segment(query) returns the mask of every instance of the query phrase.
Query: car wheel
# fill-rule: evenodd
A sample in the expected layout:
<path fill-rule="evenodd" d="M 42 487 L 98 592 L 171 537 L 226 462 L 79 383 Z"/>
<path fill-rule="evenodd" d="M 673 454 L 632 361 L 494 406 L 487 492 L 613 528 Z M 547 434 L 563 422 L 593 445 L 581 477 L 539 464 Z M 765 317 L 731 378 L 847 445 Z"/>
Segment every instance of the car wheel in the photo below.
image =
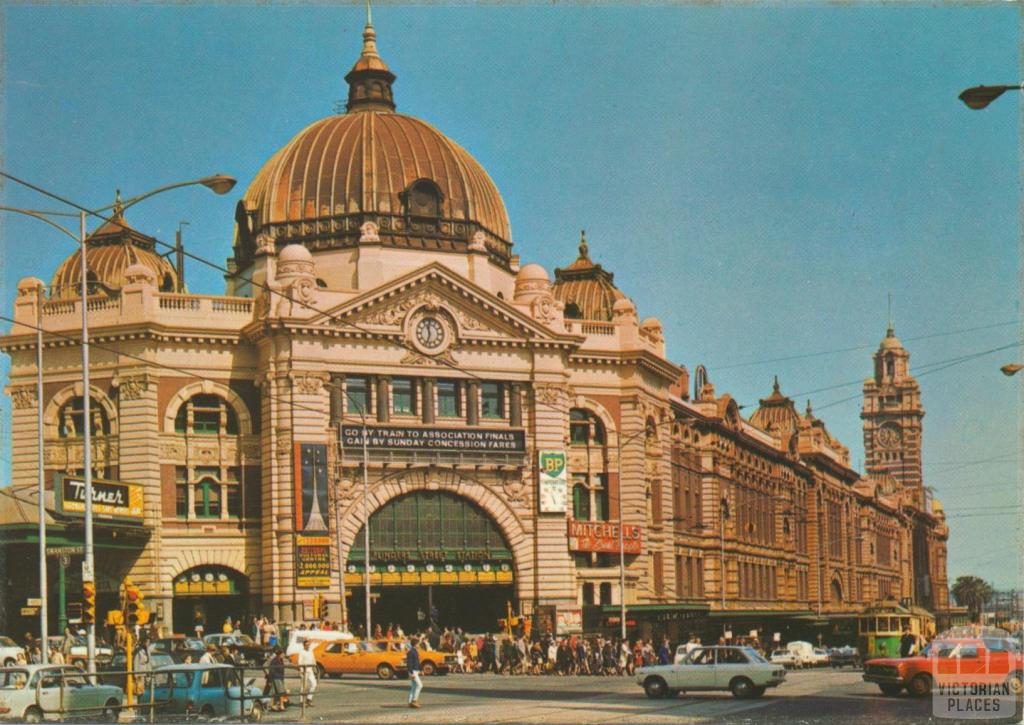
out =
<path fill-rule="evenodd" d="M 255 701 L 252 706 L 247 718 L 249 722 L 261 722 L 263 717 L 263 707 L 259 701 Z"/>
<path fill-rule="evenodd" d="M 4 667 L 12 667 L 16 665 L 17 661 L 13 658 L 8 657 L 4 661 Z"/>
<path fill-rule="evenodd" d="M 379 678 L 383 680 L 389 680 L 394 678 L 395 674 L 394 668 L 389 663 L 381 663 L 376 667 L 376 672 Z"/>
<path fill-rule="evenodd" d="M 880 684 L 879 687 L 883 695 L 889 697 L 898 696 L 902 690 L 902 686 L 893 684 Z"/>
<path fill-rule="evenodd" d="M 908 686 L 908 691 L 912 695 L 919 698 L 928 696 L 932 689 L 932 680 L 930 676 L 926 674 L 919 674 L 911 680 Z"/>
<path fill-rule="evenodd" d="M 1013 696 L 1018 697 L 1024 692 L 1024 674 L 1020 671 L 1015 671 L 1009 675 L 1006 681 L 1008 688 Z"/>
<path fill-rule="evenodd" d="M 118 720 L 120 709 L 120 703 L 114 699 L 109 699 L 106 703 L 103 710 L 102 716 L 103 722 L 117 722 Z"/>
<path fill-rule="evenodd" d="M 24 723 L 39 723 L 43 722 L 43 713 L 38 707 L 32 706 L 27 709 L 24 714 L 23 719 Z"/>
<path fill-rule="evenodd" d="M 649 699 L 661 699 L 667 696 L 669 689 L 666 682 L 660 677 L 652 676 L 645 680 L 643 685 L 645 693 Z"/>
<path fill-rule="evenodd" d="M 431 676 L 435 674 L 436 668 L 433 662 L 429 660 L 425 660 L 421 665 L 421 671 L 424 676 Z"/>
<path fill-rule="evenodd" d="M 730 690 L 735 698 L 740 699 L 747 699 L 754 696 L 755 689 L 753 684 L 747 677 L 736 677 L 730 684 Z"/>

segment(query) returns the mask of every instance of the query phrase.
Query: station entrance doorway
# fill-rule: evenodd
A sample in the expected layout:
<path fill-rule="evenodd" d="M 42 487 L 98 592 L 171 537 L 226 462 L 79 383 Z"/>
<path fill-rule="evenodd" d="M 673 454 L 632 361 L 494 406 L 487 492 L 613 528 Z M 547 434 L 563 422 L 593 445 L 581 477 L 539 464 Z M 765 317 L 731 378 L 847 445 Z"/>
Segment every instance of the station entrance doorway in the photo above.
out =
<path fill-rule="evenodd" d="M 204 635 L 222 632 L 227 618 L 244 620 L 251 613 L 248 595 L 248 580 L 243 574 L 227 567 L 213 566 L 201 566 L 187 570 L 176 577 L 173 582 L 174 597 L 173 601 L 172 624 L 174 633 L 196 636 L 196 626 L 202 624 Z"/>
<path fill-rule="evenodd" d="M 373 598 L 373 622 L 385 629 L 388 624 L 401 625 L 406 633 L 424 630 L 430 622 L 442 627 L 459 627 L 472 633 L 497 630 L 497 620 L 506 616 L 509 603 L 516 607 L 514 596 L 514 563 L 511 549 L 493 519 L 480 507 L 468 499 L 446 492 L 418 491 L 395 498 L 370 516 L 370 575 Z M 361 528 L 349 553 L 345 577 L 349 622 L 354 628 L 365 621 L 364 568 L 364 533 Z"/>

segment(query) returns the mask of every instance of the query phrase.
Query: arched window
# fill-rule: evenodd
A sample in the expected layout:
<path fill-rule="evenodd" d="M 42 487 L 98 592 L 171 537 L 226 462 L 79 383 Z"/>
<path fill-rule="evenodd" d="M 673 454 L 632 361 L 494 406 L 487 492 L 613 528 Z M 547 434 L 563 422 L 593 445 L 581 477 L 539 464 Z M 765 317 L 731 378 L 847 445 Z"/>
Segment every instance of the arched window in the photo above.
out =
<path fill-rule="evenodd" d="M 570 410 L 570 440 L 573 445 L 594 445 L 603 446 L 606 442 L 605 429 L 603 423 L 594 415 L 587 410 L 575 408 Z"/>
<path fill-rule="evenodd" d="M 832 601 L 838 603 L 843 601 L 843 594 L 841 581 L 837 578 L 832 580 L 831 585 L 831 589 Z"/>
<path fill-rule="evenodd" d="M 65 403 L 60 409 L 58 421 L 59 434 L 61 438 L 78 438 L 84 436 L 84 400 L 82 396 L 76 396 Z M 90 402 L 91 435 L 99 436 L 110 434 L 110 422 L 106 410 L 96 399 L 91 397 Z"/>
<path fill-rule="evenodd" d="M 582 313 L 580 307 L 574 302 L 570 302 L 566 304 L 564 311 L 564 317 L 567 319 L 582 319 Z"/>
<path fill-rule="evenodd" d="M 223 433 L 230 435 L 237 435 L 239 431 L 237 415 L 231 405 L 218 395 L 210 394 L 200 394 L 194 396 L 179 408 L 175 421 L 175 432 L 180 433 L 215 435 Z"/>
<path fill-rule="evenodd" d="M 160 292 L 174 292 L 174 281 L 170 273 L 164 273 L 160 286 Z"/>
<path fill-rule="evenodd" d="M 221 485 L 211 478 L 203 478 L 195 487 L 194 511 L 197 518 L 220 518 L 221 512 Z"/>
<path fill-rule="evenodd" d="M 412 216 L 433 217 L 441 217 L 441 205 L 442 195 L 440 190 L 434 182 L 427 179 L 422 179 L 413 183 L 406 192 L 405 197 L 407 213 Z"/>

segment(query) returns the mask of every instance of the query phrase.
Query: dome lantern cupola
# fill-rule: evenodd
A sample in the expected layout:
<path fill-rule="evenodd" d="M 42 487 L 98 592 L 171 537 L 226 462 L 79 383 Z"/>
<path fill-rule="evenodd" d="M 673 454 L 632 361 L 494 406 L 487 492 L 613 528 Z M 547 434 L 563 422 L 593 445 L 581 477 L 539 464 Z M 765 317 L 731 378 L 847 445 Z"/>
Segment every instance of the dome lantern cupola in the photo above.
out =
<path fill-rule="evenodd" d="M 390 112 L 395 110 L 391 87 L 396 78 L 378 53 L 376 42 L 376 33 L 372 23 L 372 19 L 369 2 L 367 4 L 367 21 L 363 33 L 363 48 L 360 56 L 345 78 L 349 85 L 348 101 L 346 107 L 348 112 L 372 111 L 383 112 Z"/>
<path fill-rule="evenodd" d="M 579 257 L 567 267 L 555 270 L 555 280 L 551 290 L 555 297 L 566 306 L 565 313 L 566 318 L 609 322 L 613 320 L 616 303 L 625 299 L 625 295 L 614 285 L 613 274 L 592 261 L 589 255 L 589 246 L 583 229 L 578 249 Z"/>

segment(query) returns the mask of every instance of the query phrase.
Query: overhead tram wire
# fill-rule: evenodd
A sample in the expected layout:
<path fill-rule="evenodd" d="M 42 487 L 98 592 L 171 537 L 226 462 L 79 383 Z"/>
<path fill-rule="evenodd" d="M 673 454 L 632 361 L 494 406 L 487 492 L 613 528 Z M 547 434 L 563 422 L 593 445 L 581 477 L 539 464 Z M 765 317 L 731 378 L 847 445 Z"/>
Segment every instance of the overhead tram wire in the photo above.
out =
<path fill-rule="evenodd" d="M 766 359 L 743 362 L 713 367 L 718 370 L 725 370 L 800 359 L 806 359 L 840 353 L 874 349 L 874 343 L 850 347 L 840 348 L 810 353 L 805 353 Z M 916 341 L 960 334 L 1021 324 L 1022 319 L 953 330 L 943 331 L 904 338 L 908 342 Z"/>

